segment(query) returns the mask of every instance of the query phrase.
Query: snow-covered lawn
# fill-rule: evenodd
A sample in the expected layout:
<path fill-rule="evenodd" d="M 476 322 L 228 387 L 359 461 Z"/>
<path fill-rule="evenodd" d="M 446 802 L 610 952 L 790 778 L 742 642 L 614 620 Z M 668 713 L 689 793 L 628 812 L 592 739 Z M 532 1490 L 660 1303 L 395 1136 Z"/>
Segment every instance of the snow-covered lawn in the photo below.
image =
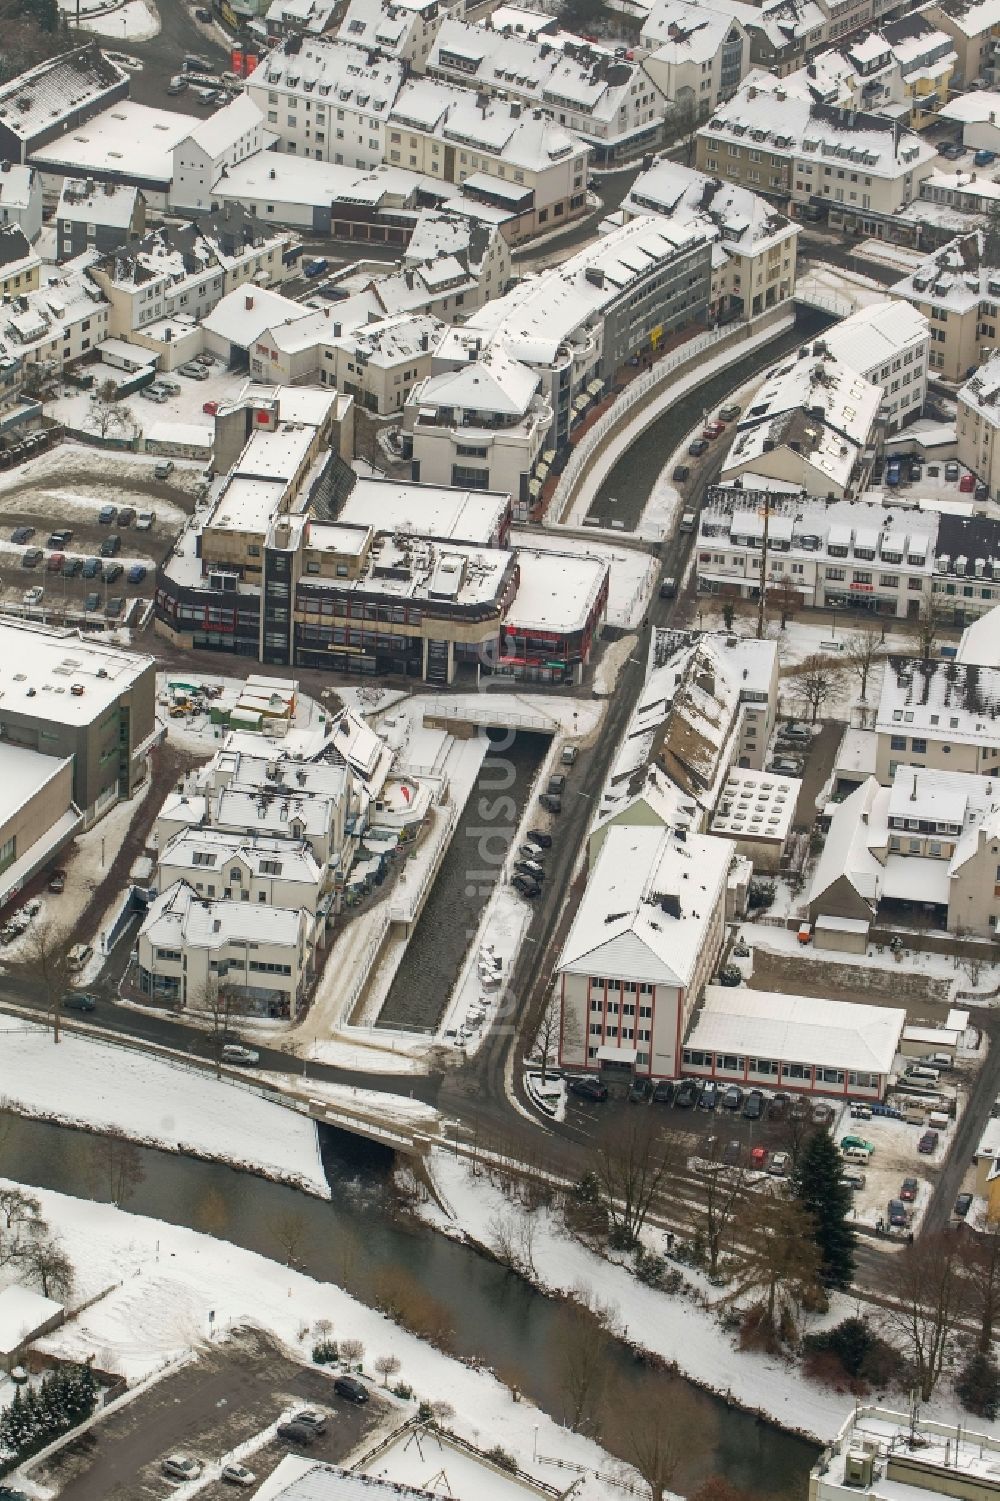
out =
<path fill-rule="evenodd" d="M 151 39 L 160 33 L 160 22 L 156 12 L 143 0 L 128 0 L 125 4 L 113 10 L 100 15 L 89 15 L 81 18 L 81 28 L 103 36 L 110 40 L 141 41 Z"/>
<path fill-rule="evenodd" d="M 247 381 L 247 374 L 225 371 L 216 363 L 207 380 L 199 381 L 175 373 L 172 377 L 183 387 L 179 395 L 169 397 L 165 403 L 155 403 L 137 396 L 127 397 L 121 405 L 126 406 L 143 431 L 156 424 L 170 422 L 205 424 L 212 420 L 202 409 L 209 400 L 222 401 L 235 399 Z M 46 409 L 61 422 L 84 431 L 94 430 L 91 393 L 73 391 L 45 404 Z M 142 0 L 130 0 L 135 5 Z"/>
<path fill-rule="evenodd" d="M 209 1339 L 209 1310 L 213 1310 L 217 1338 L 241 1323 L 265 1328 L 307 1362 L 317 1320 L 330 1320 L 336 1340 L 355 1338 L 364 1343 L 366 1371 L 383 1354 L 395 1354 L 401 1363 L 400 1378 L 412 1385 L 417 1398 L 450 1403 L 455 1413 L 448 1425 L 484 1449 L 499 1443 L 525 1470 L 551 1482 L 553 1470 L 537 1464 L 535 1453 L 589 1470 L 573 1494 L 585 1501 L 621 1501 L 621 1491 L 594 1478 L 594 1471 L 618 1474 L 618 1465 L 592 1441 L 565 1430 L 523 1397 L 516 1403 L 507 1388 L 488 1372 L 474 1370 L 432 1348 L 339 1289 L 212 1237 L 146 1217 L 33 1187 L 46 1219 L 74 1263 L 78 1278 L 78 1302 L 111 1288 L 76 1317 L 37 1343 L 41 1350 L 66 1358 L 83 1359 L 96 1354 L 100 1364 L 136 1383 Z"/>
<path fill-rule="evenodd" d="M 54 1045 L 49 1029 L 5 1014 L 0 1017 L 0 1097 L 17 1112 L 98 1131 L 118 1131 L 141 1143 L 223 1162 L 301 1187 L 318 1196 L 330 1197 L 319 1153 L 316 1126 L 307 1116 L 265 1100 L 250 1089 L 214 1077 L 205 1070 L 64 1031 L 61 1043 Z"/>

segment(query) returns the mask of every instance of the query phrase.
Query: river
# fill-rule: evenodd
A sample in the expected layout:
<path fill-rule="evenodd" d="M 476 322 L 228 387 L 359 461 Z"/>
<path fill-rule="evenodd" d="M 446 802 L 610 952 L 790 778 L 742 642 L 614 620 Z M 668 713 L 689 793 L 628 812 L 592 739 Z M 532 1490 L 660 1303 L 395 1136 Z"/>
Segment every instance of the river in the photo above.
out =
<path fill-rule="evenodd" d="M 567 1333 L 565 1305 L 548 1298 L 479 1253 L 399 1213 L 390 1184 L 391 1157 L 378 1148 L 321 1127 L 322 1156 L 334 1192 L 330 1204 L 221 1165 L 139 1148 L 145 1176 L 125 1206 L 130 1211 L 202 1231 L 280 1261 L 283 1255 L 272 1228 L 294 1214 L 303 1222 L 302 1269 L 372 1304 L 381 1277 L 402 1271 L 447 1312 L 454 1354 L 479 1357 L 548 1412 L 562 1420 L 566 1401 L 564 1345 Z M 651 1371 L 615 1342 L 609 1357 L 608 1380 L 620 1387 L 620 1406 L 627 1411 L 629 1391 L 656 1392 L 665 1412 L 682 1407 L 692 1440 L 672 1487 L 686 1494 L 712 1473 L 766 1501 L 803 1501 L 816 1447 L 724 1404 L 678 1377 Z M 16 1119 L 0 1142 L 0 1175 L 81 1197 L 104 1200 L 90 1173 L 91 1137 L 45 1122 Z"/>

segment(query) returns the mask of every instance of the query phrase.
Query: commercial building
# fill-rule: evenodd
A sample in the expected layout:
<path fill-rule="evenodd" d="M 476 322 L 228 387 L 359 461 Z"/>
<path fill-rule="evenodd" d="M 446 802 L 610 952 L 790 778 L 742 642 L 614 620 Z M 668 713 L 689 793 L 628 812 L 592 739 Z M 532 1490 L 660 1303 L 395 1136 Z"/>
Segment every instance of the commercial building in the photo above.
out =
<path fill-rule="evenodd" d="M 20 227 L 30 242 L 34 243 L 40 233 L 42 225 L 42 201 L 43 193 L 41 176 L 35 169 L 6 160 L 0 160 L 0 224 L 14 223 Z"/>
<path fill-rule="evenodd" d="M 794 297 L 799 227 L 758 194 L 691 169 L 664 157 L 636 177 L 620 208 L 621 221 L 652 214 L 700 230 L 712 244 L 712 278 L 708 313 L 711 318 L 751 317 Z M 604 222 L 611 225 L 617 215 Z"/>
<path fill-rule="evenodd" d="M 1000 407 L 1000 355 L 993 354 L 960 388 L 957 399 L 958 458 L 987 488 L 992 498 L 1000 494 Z"/>
<path fill-rule="evenodd" d="M 892 294 L 912 302 L 930 321 L 931 336 L 930 365 L 932 373 L 947 381 L 960 382 L 968 376 L 996 347 L 997 306 L 1000 301 L 1000 266 L 993 240 L 984 230 L 976 230 L 952 240 L 891 288 Z"/>
<path fill-rule="evenodd" d="M 920 181 L 931 172 L 938 158 L 934 147 L 886 116 L 818 103 L 803 82 L 754 72 L 745 79 L 738 93 L 697 132 L 697 167 L 703 171 L 790 202 L 796 211 L 827 212 L 832 227 L 879 235 L 883 232 L 880 216 L 893 215 L 918 197 Z"/>
<path fill-rule="evenodd" d="M 890 1495 L 901 1501 L 930 1501 L 933 1496 L 993 1497 L 997 1488 L 996 1470 L 1000 1456 L 1000 1442 L 992 1431 L 974 1430 L 967 1423 L 955 1424 L 927 1419 L 914 1412 L 900 1412 L 873 1405 L 855 1405 L 832 1445 L 825 1449 L 810 1472 L 808 1501 L 879 1501 Z"/>
<path fill-rule="evenodd" d="M 921 413 L 926 399 L 930 345 L 930 323 L 918 309 L 899 299 L 887 298 L 867 304 L 825 332 L 823 342 L 833 358 L 852 368 L 883 391 L 879 412 L 887 432 L 894 432 Z"/>
<path fill-rule="evenodd" d="M 91 179 L 66 179 L 63 183 L 55 216 L 57 228 L 56 259 L 60 263 L 89 252 L 105 255 L 142 238 L 145 230 L 145 197 L 134 185 L 105 182 L 100 184 Z"/>
<path fill-rule="evenodd" d="M 556 968 L 556 984 L 561 1006 L 559 1061 L 566 1068 L 592 1071 L 625 1069 L 642 1077 L 675 1078 L 682 1072 L 682 1038 L 705 983 L 718 960 L 724 937 L 727 881 L 734 848 L 729 841 L 671 829 L 611 827 L 607 831 Z"/>
<path fill-rule="evenodd" d="M 155 669 L 153 659 L 112 648 L 75 633 L 8 619 L 0 625 L 0 746 L 10 744 L 73 763 L 72 799 L 89 825 L 144 778 L 146 754 L 158 734 L 155 717 Z"/>
<path fill-rule="evenodd" d="M 723 481 L 731 481 L 744 474 L 773 480 L 810 493 L 822 493 L 841 499 L 861 492 L 866 486 L 874 458 L 876 424 L 882 399 L 882 389 L 827 352 L 826 345 L 817 341 L 809 355 L 777 365 L 745 409 L 721 471 Z"/>
<path fill-rule="evenodd" d="M 0 742 L 0 906 L 20 891 L 35 874 L 53 860 L 83 824 L 83 816 L 73 801 L 73 758 L 42 754 L 10 743 Z"/>
<path fill-rule="evenodd" d="M 494 673 L 521 681 L 547 683 L 582 682 L 606 612 L 609 588 L 609 568 L 604 560 L 569 552 L 563 554 L 547 549 L 536 551 L 519 546 L 516 553 L 518 570 L 517 592 L 506 610 Z"/>
<path fill-rule="evenodd" d="M 277 136 L 265 126 L 263 112 L 247 94 L 240 94 L 228 104 L 197 124 L 173 148 L 173 177 L 170 195 L 171 210 L 196 213 L 217 209 L 214 186 L 235 167 L 271 146 Z"/>
<path fill-rule="evenodd" d="M 173 174 L 174 147 L 190 131 L 190 115 L 154 108 L 123 97 L 119 102 L 97 114 L 72 131 L 47 139 L 47 144 L 33 146 L 28 161 L 42 173 L 46 188 L 58 187 L 63 178 L 84 179 L 139 187 L 151 209 L 167 210 Z"/>
<path fill-rule="evenodd" d="M 129 74 L 103 53 L 95 41 L 46 61 L 0 85 L 0 157 L 21 164 L 26 163 L 34 150 L 80 126 L 114 102 L 126 99 L 129 91 Z"/>
<path fill-rule="evenodd" d="M 676 109 L 699 121 L 736 92 L 751 63 L 750 36 L 737 15 L 687 0 L 657 0 L 642 23 L 640 42 L 651 53 L 645 60 L 645 69 Z"/>
<path fill-rule="evenodd" d="M 682 1072 L 686 1076 L 785 1091 L 878 1100 L 884 1096 L 906 1020 L 905 1009 L 759 991 L 750 988 L 707 985 L 703 1004 L 696 1014 L 682 1053 Z"/>

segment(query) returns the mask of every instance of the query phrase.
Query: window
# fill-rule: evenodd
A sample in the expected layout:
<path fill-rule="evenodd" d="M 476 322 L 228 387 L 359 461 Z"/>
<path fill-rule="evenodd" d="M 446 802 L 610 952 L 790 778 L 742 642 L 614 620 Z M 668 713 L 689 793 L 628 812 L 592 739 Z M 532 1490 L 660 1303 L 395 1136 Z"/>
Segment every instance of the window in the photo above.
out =
<path fill-rule="evenodd" d="M 16 857 L 16 835 L 12 835 L 0 848 L 0 870 L 4 870 L 12 864 Z"/>
<path fill-rule="evenodd" d="M 927 750 L 927 742 L 925 738 L 920 738 L 914 737 L 912 740 L 912 752 L 919 754 L 926 754 Z"/>

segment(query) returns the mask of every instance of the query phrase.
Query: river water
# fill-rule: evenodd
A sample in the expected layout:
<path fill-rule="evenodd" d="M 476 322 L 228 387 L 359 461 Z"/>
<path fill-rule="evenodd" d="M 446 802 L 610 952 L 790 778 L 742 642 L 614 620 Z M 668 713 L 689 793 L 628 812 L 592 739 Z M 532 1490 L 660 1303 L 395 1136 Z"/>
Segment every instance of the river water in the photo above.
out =
<path fill-rule="evenodd" d="M 566 1412 L 566 1309 L 478 1253 L 398 1213 L 389 1182 L 392 1158 L 378 1148 L 321 1127 L 323 1158 L 334 1193 L 330 1204 L 220 1165 L 139 1148 L 145 1176 L 125 1206 L 129 1211 L 200 1230 L 280 1261 L 284 1256 L 271 1228 L 294 1213 L 306 1226 L 301 1255 L 304 1271 L 340 1286 L 366 1303 L 373 1303 L 381 1275 L 402 1271 L 446 1311 L 454 1354 L 479 1357 L 560 1421 Z M 646 1400 L 652 1392 L 666 1413 L 682 1408 L 691 1440 L 672 1487 L 686 1494 L 710 1474 L 720 1474 L 765 1501 L 803 1501 L 816 1447 L 740 1412 L 675 1376 L 655 1372 L 638 1363 L 624 1346 L 614 1343 L 608 1357 L 608 1380 L 618 1385 L 622 1410 L 627 1410 L 631 1391 Z M 41 1121 L 16 1120 L 0 1144 L 0 1176 L 98 1201 L 106 1198 L 89 1171 L 91 1137 Z M 615 1444 L 612 1433 L 601 1435 L 608 1448 Z"/>

